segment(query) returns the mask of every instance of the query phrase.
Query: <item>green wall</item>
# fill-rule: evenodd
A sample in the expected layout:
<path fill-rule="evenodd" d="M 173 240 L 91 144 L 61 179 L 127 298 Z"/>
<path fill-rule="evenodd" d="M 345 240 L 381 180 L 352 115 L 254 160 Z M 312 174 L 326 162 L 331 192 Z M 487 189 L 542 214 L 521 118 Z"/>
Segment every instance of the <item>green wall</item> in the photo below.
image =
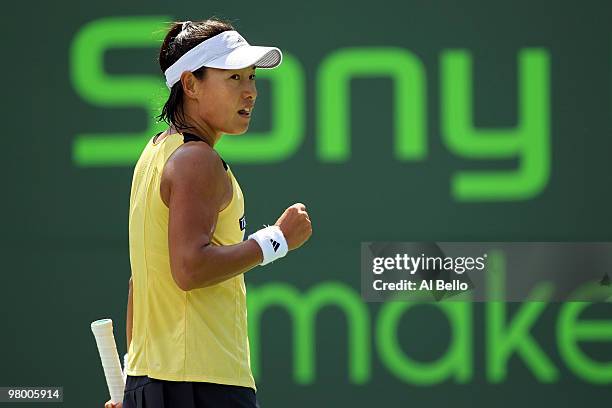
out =
<path fill-rule="evenodd" d="M 127 222 L 131 174 L 139 150 L 159 127 L 153 119 L 166 93 L 156 61 L 159 22 L 220 16 L 230 18 L 250 43 L 278 45 L 287 56 L 281 69 L 260 73 L 258 105 L 248 134 L 223 140 L 219 148 L 240 182 L 246 198 L 247 232 L 274 221 L 286 206 L 298 201 L 307 204 L 315 233 L 303 249 L 266 268 L 258 268 L 246 274 L 254 361 L 261 407 L 342 406 L 487 406 L 602 406 L 612 398 L 611 305 L 551 304 L 446 304 L 442 307 L 396 303 L 368 304 L 360 300 L 359 250 L 362 241 L 612 241 L 611 190 L 609 184 L 612 119 L 612 7 L 609 2 L 523 1 L 232 2 L 108 1 L 104 2 L 20 3 L 7 6 L 3 26 L 4 183 L 2 252 L 5 260 L 2 287 L 1 386 L 63 385 L 65 407 L 102 406 L 108 395 L 89 323 L 97 318 L 112 317 L 120 352 L 125 350 L 125 306 L 129 274 Z M 574 327 L 573 319 L 599 320 Z"/>

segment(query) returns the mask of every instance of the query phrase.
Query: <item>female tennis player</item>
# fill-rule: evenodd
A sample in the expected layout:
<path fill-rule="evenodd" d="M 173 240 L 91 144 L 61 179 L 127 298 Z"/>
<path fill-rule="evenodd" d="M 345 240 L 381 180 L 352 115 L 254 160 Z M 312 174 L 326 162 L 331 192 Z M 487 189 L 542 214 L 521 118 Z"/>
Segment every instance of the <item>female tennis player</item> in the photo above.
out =
<path fill-rule="evenodd" d="M 257 407 L 255 383 L 251 372 L 247 332 L 246 293 L 243 274 L 256 266 L 273 262 L 304 243 L 312 233 L 310 219 L 303 204 L 295 204 L 286 209 L 274 225 L 263 228 L 244 239 L 246 224 L 243 196 L 232 169 L 213 148 L 224 134 L 236 135 L 246 133 L 257 97 L 255 82 L 255 68 L 275 68 L 283 60 L 279 48 L 252 46 L 228 23 L 213 18 L 206 21 L 173 23 L 161 46 L 159 60 L 170 94 L 159 118 L 170 124 L 167 130 L 152 137 L 144 149 L 135 167 L 130 197 L 129 230 L 130 257 L 132 273 L 128 304 L 128 333 L 127 378 L 123 403 L 106 402 L 105 407 L 135 408 Z"/>

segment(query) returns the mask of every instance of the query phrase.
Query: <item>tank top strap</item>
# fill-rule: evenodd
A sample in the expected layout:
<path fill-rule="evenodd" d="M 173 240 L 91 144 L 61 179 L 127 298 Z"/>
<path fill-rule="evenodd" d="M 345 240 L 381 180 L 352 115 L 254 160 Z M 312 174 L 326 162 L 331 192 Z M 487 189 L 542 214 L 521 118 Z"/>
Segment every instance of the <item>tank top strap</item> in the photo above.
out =
<path fill-rule="evenodd" d="M 204 142 L 201 138 L 191 133 L 186 132 L 184 133 L 183 134 L 183 142 L 186 143 L 192 141 L 200 142 Z M 227 171 L 229 167 L 227 163 L 225 162 L 221 156 L 219 156 L 221 159 L 225 170 Z"/>

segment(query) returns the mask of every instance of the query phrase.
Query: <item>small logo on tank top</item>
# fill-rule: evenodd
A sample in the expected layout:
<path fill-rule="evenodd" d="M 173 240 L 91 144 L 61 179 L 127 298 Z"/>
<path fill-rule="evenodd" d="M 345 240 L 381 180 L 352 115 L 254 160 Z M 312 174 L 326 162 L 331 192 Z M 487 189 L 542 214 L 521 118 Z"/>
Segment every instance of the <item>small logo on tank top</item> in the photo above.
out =
<path fill-rule="evenodd" d="M 239 226 L 241 231 L 245 230 L 246 226 L 246 222 L 245 215 L 244 215 L 237 221 L 239 222 Z"/>

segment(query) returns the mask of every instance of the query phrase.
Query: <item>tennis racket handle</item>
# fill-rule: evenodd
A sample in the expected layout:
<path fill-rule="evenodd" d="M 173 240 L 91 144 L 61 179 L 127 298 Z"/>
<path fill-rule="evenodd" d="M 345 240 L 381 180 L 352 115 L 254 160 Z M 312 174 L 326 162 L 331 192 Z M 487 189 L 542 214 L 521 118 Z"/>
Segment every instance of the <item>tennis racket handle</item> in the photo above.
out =
<path fill-rule="evenodd" d="M 107 384 L 112 402 L 115 403 L 122 402 L 124 393 L 125 386 L 119 356 L 117 350 L 113 332 L 112 319 L 103 319 L 92 322 L 91 329 L 94 335 L 97 345 Z"/>

